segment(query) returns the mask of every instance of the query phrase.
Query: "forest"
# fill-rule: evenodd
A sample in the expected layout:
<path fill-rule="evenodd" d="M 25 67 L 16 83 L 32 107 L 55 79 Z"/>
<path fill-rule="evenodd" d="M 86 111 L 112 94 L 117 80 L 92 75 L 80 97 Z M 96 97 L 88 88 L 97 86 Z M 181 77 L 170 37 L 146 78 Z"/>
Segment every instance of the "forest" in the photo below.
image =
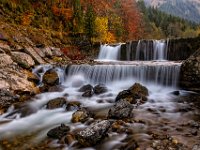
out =
<path fill-rule="evenodd" d="M 190 37 L 195 37 L 199 35 L 200 31 L 199 25 L 165 13 L 150 7 L 146 8 L 143 1 L 141 0 L 137 2 L 132 0 L 103 0 L 101 1 L 95 0 L 24 0 L 1 0 L 0 5 L 0 15 L 4 17 L 9 22 L 16 24 L 47 30 L 54 30 L 66 34 L 70 37 L 81 37 L 88 40 L 92 43 L 98 42 L 107 43 L 122 42 L 141 39 L 158 39 L 167 38 Z"/>

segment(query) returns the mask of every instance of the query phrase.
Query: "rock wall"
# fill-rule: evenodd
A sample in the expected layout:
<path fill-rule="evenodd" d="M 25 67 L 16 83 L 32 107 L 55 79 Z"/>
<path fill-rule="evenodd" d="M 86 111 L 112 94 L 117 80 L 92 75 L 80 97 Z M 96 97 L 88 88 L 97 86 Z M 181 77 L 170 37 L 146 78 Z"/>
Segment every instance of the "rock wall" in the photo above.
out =
<path fill-rule="evenodd" d="M 200 49 L 198 49 L 195 53 L 191 55 L 188 59 L 184 61 L 181 67 L 180 80 L 180 86 L 184 89 L 198 92 L 199 94 L 200 92 Z M 199 46 L 200 48 L 200 45 Z"/>
<path fill-rule="evenodd" d="M 166 44 L 168 45 L 167 59 L 170 60 L 174 61 L 179 60 L 184 60 L 186 59 L 198 49 L 200 44 L 200 36 L 195 38 L 179 39 L 169 39 L 168 44 L 166 40 Z M 138 41 L 131 41 L 133 42 L 128 42 L 124 44 L 121 45 L 121 53 L 120 60 L 127 60 L 127 54 L 129 54 L 130 60 L 135 60 L 136 56 L 135 57 L 138 43 Z M 153 47 L 153 40 L 142 40 L 143 45 L 148 45 L 148 49 L 151 51 Z"/>

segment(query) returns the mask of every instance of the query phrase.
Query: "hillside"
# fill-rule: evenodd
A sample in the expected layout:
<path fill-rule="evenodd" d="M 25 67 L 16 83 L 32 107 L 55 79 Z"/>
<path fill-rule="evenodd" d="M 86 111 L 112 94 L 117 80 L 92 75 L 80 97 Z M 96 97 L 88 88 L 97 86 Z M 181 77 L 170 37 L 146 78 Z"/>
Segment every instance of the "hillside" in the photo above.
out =
<path fill-rule="evenodd" d="M 165 12 L 173 15 L 178 16 L 185 19 L 198 23 L 200 23 L 200 1 L 198 0 L 144 0 L 145 4 L 148 6 L 156 7 L 157 8 Z"/>

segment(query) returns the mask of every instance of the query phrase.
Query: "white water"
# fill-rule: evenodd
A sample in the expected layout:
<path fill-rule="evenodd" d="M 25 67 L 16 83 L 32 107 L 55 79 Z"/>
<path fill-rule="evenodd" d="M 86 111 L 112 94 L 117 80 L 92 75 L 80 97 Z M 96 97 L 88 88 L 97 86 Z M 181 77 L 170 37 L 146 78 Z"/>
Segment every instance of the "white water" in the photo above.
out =
<path fill-rule="evenodd" d="M 181 63 L 171 62 L 155 62 L 147 61 L 145 62 L 134 62 L 127 64 L 120 64 L 120 62 L 115 62 L 115 64 L 108 64 L 89 66 L 91 65 L 72 65 L 67 68 L 67 79 L 71 80 L 70 77 L 74 76 L 81 75 L 89 82 L 94 84 L 101 83 L 109 84 L 111 82 L 119 81 L 129 79 L 135 80 L 133 81 L 138 82 L 145 84 L 148 83 L 152 83 L 160 85 L 176 87 L 179 76 L 180 67 Z"/>
<path fill-rule="evenodd" d="M 32 143 L 41 141 L 46 138 L 46 135 L 49 130 L 63 123 L 71 127 L 71 131 L 82 128 L 87 127 L 87 124 L 77 123 L 75 124 L 71 123 L 72 110 L 67 112 L 62 108 L 51 110 L 47 110 L 45 105 L 47 104 L 49 100 L 59 97 L 65 97 L 68 102 L 73 101 L 79 101 L 82 105 L 97 113 L 97 115 L 104 116 L 106 117 L 109 109 L 114 104 L 117 94 L 121 91 L 127 89 L 136 82 L 141 83 L 149 89 L 149 94 L 148 101 L 139 107 L 139 109 L 134 110 L 134 114 L 140 119 L 139 117 L 145 118 L 151 122 L 154 120 L 158 122 L 163 119 L 167 119 L 175 122 L 181 117 L 180 113 L 175 112 L 176 108 L 176 103 L 173 101 L 176 96 L 169 94 L 177 89 L 177 83 L 179 76 L 180 67 L 181 63 L 164 61 L 159 62 L 157 61 L 143 61 L 125 62 L 113 61 L 119 58 L 120 45 L 115 47 L 104 45 L 100 49 L 99 60 L 108 60 L 102 64 L 96 65 L 71 65 L 66 67 L 54 68 L 58 73 L 60 78 L 60 82 L 64 88 L 64 91 L 60 92 L 49 92 L 38 95 L 32 99 L 33 100 L 24 106 L 34 110 L 31 115 L 25 117 L 21 117 L 22 112 L 18 111 L 14 108 L 11 108 L 7 113 L 0 115 L 0 135 L 0 139 L 13 137 L 23 135 L 35 134 L 34 138 L 30 141 Z M 95 95 L 90 98 L 85 98 L 81 96 L 83 94 L 77 91 L 82 85 L 89 84 L 94 86 L 101 83 L 104 83 L 108 89 L 108 92 L 100 95 Z M 112 150 L 117 145 L 122 143 L 122 140 L 126 138 L 127 134 L 120 134 L 114 133 L 109 135 L 107 139 L 98 147 L 99 149 Z M 149 55 L 162 60 L 165 58 L 164 43 L 157 42 L 154 46 L 156 49 L 155 57 L 146 51 L 145 55 Z M 137 130 L 140 140 L 146 140 L 149 138 L 144 134 L 148 126 L 143 124 L 143 127 L 134 125 L 134 129 Z M 54 67 L 47 65 L 45 66 L 38 66 L 33 71 L 41 80 L 44 73 L 49 69 Z M 146 110 L 151 109 L 158 111 L 159 109 L 164 107 L 165 112 L 159 113 L 159 116 L 150 113 Z M 75 150 L 72 145 L 65 145 L 65 149 Z M 55 140 L 52 144 L 53 147 L 60 146 Z M 146 56 L 145 56 L 147 60 L 151 58 Z M 85 148 L 88 149 L 96 149 L 94 148 Z M 128 60 L 131 57 L 127 56 Z M 159 52 L 161 48 L 163 51 Z"/>
<path fill-rule="evenodd" d="M 136 58 L 134 59 L 139 60 L 167 60 L 168 41 L 162 40 L 156 40 L 144 41 L 142 40 L 138 42 L 136 53 Z"/>
<path fill-rule="evenodd" d="M 118 60 L 118 59 L 120 56 L 120 52 L 121 44 L 120 44 L 116 46 L 112 46 L 105 44 L 106 45 L 101 45 L 100 50 L 99 57 L 98 55 L 98 60 Z"/>

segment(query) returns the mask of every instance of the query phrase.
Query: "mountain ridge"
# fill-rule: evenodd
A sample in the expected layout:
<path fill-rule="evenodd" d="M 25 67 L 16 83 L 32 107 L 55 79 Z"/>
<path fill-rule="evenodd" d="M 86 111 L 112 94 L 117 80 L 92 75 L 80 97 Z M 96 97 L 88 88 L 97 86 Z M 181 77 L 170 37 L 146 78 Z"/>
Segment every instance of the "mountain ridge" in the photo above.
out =
<path fill-rule="evenodd" d="M 200 23 L 200 1 L 198 0 L 144 0 L 146 6 L 149 6 L 157 8 L 160 10 L 172 15 L 174 15 L 182 18 L 185 19 L 189 20 L 193 22 Z"/>

